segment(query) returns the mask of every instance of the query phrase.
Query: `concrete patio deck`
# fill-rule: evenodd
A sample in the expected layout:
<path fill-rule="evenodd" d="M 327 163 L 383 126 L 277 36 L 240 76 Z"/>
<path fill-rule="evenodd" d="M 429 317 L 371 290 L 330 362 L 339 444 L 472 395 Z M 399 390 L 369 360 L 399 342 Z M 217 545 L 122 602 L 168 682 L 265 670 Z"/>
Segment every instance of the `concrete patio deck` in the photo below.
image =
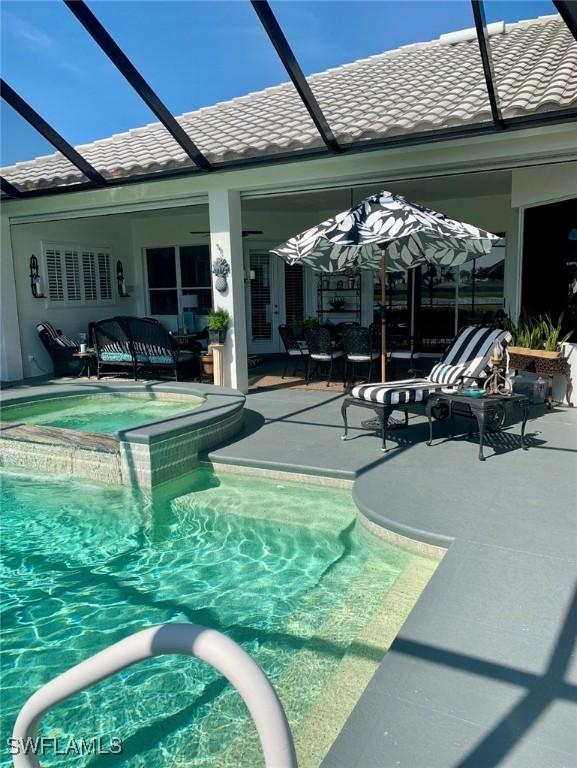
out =
<path fill-rule="evenodd" d="M 353 494 L 360 509 L 390 529 L 428 542 L 448 545 L 447 553 L 323 763 L 323 768 L 428 768 L 508 766 L 523 768 L 569 768 L 577 764 L 577 591 L 577 412 L 560 407 L 549 413 L 534 411 L 527 427 L 530 450 L 521 451 L 517 425 L 489 441 L 484 464 L 477 459 L 476 437 L 447 440 L 447 426 L 437 422 L 435 446 L 427 447 L 424 417 L 412 416 L 409 428 L 393 435 L 400 445 L 382 455 L 378 438 L 357 428 L 353 441 L 341 442 L 340 395 L 300 391 L 257 390 L 247 397 L 247 426 L 243 437 L 209 454 L 211 461 L 266 466 L 354 479 Z M 359 409 L 350 409 L 353 428 L 367 414 Z"/>

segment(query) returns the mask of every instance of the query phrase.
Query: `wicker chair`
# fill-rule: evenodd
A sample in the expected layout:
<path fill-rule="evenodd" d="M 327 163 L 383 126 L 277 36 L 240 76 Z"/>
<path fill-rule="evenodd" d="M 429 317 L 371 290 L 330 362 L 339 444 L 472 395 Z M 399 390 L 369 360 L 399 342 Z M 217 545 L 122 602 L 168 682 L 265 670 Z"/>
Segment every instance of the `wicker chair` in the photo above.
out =
<path fill-rule="evenodd" d="M 97 378 L 101 377 L 103 368 L 108 367 L 132 372 L 135 382 L 139 373 L 145 370 L 169 368 L 174 372 L 174 379 L 178 381 L 180 367 L 193 361 L 194 353 L 180 350 L 166 329 L 155 320 L 132 317 L 116 317 L 95 323 L 93 327 L 93 338 L 97 361 Z"/>
<path fill-rule="evenodd" d="M 309 351 L 306 342 L 298 341 L 295 336 L 292 328 L 287 325 L 280 325 L 278 329 L 287 356 L 285 361 L 285 365 L 282 376 L 283 380 L 286 375 L 287 369 L 292 358 L 295 363 L 293 373 L 295 377 L 299 368 L 299 363 L 302 362 L 305 375 L 306 378 L 308 374 Z"/>
<path fill-rule="evenodd" d="M 82 362 L 74 354 L 78 352 L 80 348 L 78 343 L 74 340 L 64 335 L 61 330 L 56 330 L 49 322 L 42 322 L 35 326 L 39 337 L 50 356 L 52 361 L 54 376 L 59 377 L 78 375 L 79 371 L 82 366 Z"/>
<path fill-rule="evenodd" d="M 305 337 L 309 353 L 310 360 L 315 362 L 314 371 L 316 372 L 323 366 L 328 369 L 327 382 L 327 386 L 331 383 L 334 362 L 343 356 L 343 350 L 335 349 L 331 343 L 331 335 L 329 330 L 324 327 L 320 326 L 315 328 L 309 328 L 305 329 Z M 306 378 L 307 384 L 310 379 L 310 364 Z"/>
<path fill-rule="evenodd" d="M 349 326 L 344 329 L 342 335 L 342 342 L 345 359 L 345 373 L 344 371 L 345 382 L 348 382 L 348 369 L 349 363 L 352 364 L 354 378 L 358 364 L 369 364 L 368 377 L 368 381 L 371 382 L 373 361 L 379 358 L 379 351 L 373 347 L 373 334 L 371 329 L 359 326 Z"/>

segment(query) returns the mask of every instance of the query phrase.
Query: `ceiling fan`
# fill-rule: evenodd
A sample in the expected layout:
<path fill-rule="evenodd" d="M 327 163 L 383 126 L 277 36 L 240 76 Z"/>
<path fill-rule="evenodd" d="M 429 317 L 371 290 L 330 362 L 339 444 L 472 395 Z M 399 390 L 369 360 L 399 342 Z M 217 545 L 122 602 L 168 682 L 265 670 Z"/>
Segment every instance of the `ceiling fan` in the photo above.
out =
<path fill-rule="evenodd" d="M 265 233 L 261 230 L 242 230 L 242 237 L 253 236 L 258 235 L 262 235 Z M 210 231 L 190 231 L 189 234 L 195 235 L 208 236 L 210 235 Z"/>

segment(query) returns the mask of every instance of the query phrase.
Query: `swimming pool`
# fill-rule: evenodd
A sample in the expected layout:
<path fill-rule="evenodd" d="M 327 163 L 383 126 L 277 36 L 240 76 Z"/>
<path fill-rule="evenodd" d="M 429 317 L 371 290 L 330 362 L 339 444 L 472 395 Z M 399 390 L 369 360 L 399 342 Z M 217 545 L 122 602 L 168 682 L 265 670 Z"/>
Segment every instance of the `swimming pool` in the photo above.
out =
<path fill-rule="evenodd" d="M 102 393 L 80 394 L 33 400 L 22 403 L 2 405 L 2 420 L 58 428 L 112 434 L 149 423 L 171 418 L 192 410 L 204 402 L 203 398 L 192 395 L 180 396 L 174 394 L 137 392 L 129 393 Z"/>
<path fill-rule="evenodd" d="M 91 484 L 2 471 L 2 623 L 3 627 L 2 712 L 2 745 L 10 734 L 17 711 L 34 690 L 64 670 L 134 631 L 166 621 L 190 621 L 219 629 L 241 644 L 255 658 L 275 685 L 291 723 L 301 766 L 318 766 L 436 564 L 379 540 L 358 523 L 349 491 L 245 476 L 220 475 L 202 468 L 189 476 L 186 487 L 147 494 L 133 489 Z M 45 736 L 122 738 L 123 755 L 85 758 L 45 755 L 43 765 L 112 766 L 167 768 L 177 766 L 261 766 L 256 732 L 239 697 L 216 672 L 196 659 L 164 656 L 138 665 L 62 704 L 45 717 L 40 731 Z M 402 600 L 394 598 L 400 584 Z"/>

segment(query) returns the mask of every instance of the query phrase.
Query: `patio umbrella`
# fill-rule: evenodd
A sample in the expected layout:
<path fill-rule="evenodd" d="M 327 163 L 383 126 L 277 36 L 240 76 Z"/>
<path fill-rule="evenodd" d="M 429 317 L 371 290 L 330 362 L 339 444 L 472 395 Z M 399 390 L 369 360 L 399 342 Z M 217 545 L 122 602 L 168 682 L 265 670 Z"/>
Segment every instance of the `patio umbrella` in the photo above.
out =
<path fill-rule="evenodd" d="M 290 264 L 301 264 L 314 270 L 332 273 L 339 272 L 351 267 L 381 271 L 381 380 L 386 381 L 385 275 L 387 271 L 402 271 L 426 264 L 447 267 L 456 266 L 489 253 L 497 236 L 469 224 L 451 219 L 443 214 L 408 201 L 402 196 L 384 191 L 367 198 L 349 209 L 294 237 L 271 251 Z"/>

